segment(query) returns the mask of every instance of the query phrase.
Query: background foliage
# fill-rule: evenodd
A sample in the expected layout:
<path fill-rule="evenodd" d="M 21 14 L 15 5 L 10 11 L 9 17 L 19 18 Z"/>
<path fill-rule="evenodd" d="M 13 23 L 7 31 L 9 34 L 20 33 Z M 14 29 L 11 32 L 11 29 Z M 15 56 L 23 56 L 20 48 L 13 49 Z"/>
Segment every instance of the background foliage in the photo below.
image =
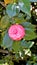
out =
<path fill-rule="evenodd" d="M 33 7 L 37 7 L 37 1 L 37 0 L 34 0 L 30 2 L 30 0 L 0 0 L 0 65 L 15 65 L 17 63 L 19 65 L 23 65 L 21 64 L 25 65 L 23 64 L 29 65 L 33 65 L 31 64 L 36 65 L 37 65 L 37 40 L 36 42 L 37 35 L 36 31 L 37 27 L 36 21 L 37 17 L 36 19 L 36 14 L 33 13 L 33 11 L 36 11 L 32 9 L 30 12 L 30 5 L 32 5 L 35 6 Z M 14 41 L 9 38 L 8 33 L 8 31 L 9 27 L 13 24 L 18 24 L 22 25 L 25 29 L 26 30 L 26 34 L 24 38 L 22 40 L 18 41 Z M 34 5 L 33 5 L 34 3 L 35 1 L 36 5 Z"/>

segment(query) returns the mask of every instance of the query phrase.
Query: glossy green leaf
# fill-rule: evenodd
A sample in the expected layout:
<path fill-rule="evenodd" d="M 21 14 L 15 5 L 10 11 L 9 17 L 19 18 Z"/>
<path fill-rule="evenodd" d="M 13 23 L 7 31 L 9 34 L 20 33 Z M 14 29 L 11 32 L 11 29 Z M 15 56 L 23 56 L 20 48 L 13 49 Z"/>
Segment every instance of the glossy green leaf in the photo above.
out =
<path fill-rule="evenodd" d="M 19 11 L 19 10 L 16 5 L 16 3 L 14 4 L 10 4 L 6 7 L 6 11 L 9 16 L 11 17 L 16 16 Z"/>
<path fill-rule="evenodd" d="M 35 25 L 32 24 L 28 22 L 23 22 L 22 24 L 25 28 L 25 30 L 26 34 L 24 38 L 26 39 L 24 40 L 31 40 L 36 38 L 37 37 L 35 31 Z"/>
<path fill-rule="evenodd" d="M 6 33 L 3 38 L 2 45 L 4 48 L 7 48 L 12 50 L 12 46 L 13 40 L 10 39 L 7 33 Z"/>
<path fill-rule="evenodd" d="M 28 42 L 27 42 L 24 40 L 21 41 L 21 46 L 24 48 L 31 48 L 34 44 L 35 43 L 30 41 Z"/>
<path fill-rule="evenodd" d="M 22 11 L 30 16 L 31 16 L 30 11 L 30 0 L 20 0 L 19 4 L 20 8 Z"/>
<path fill-rule="evenodd" d="M 37 2 L 37 0 L 30 0 L 30 2 Z"/>
<path fill-rule="evenodd" d="M 21 24 L 27 29 L 33 29 L 31 30 L 35 31 L 35 25 L 34 25 L 29 22 L 22 22 Z"/>

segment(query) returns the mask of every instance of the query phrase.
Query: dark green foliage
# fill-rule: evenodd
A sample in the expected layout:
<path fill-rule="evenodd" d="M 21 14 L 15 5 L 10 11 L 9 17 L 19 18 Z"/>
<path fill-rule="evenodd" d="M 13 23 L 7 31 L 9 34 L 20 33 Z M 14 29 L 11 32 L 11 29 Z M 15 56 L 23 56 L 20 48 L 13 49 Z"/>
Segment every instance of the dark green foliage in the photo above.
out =
<path fill-rule="evenodd" d="M 19 65 L 19 60 L 24 61 L 26 61 L 26 65 L 33 65 L 31 64 L 36 65 L 37 65 L 37 49 L 36 51 L 37 45 L 37 41 L 35 40 L 37 37 L 36 31 L 37 25 L 36 27 L 37 24 L 35 26 L 34 21 L 36 23 L 34 20 L 34 17 L 36 20 L 36 16 L 33 17 L 34 13 L 32 12 L 30 12 L 30 1 L 32 5 L 32 1 L 34 4 L 34 2 L 37 2 L 37 0 L 31 0 L 31 1 L 29 0 L 19 0 L 16 2 L 15 0 L 15 3 L 12 3 L 6 5 L 6 7 L 4 3 L 4 5 L 2 4 L 1 3 L 1 2 L 5 2 L 2 0 L 0 0 L 0 58 L 1 58 L 0 61 L 0 65 L 4 65 L 2 64 L 9 65 L 14 65 L 15 64 L 14 61 L 18 62 Z M 19 24 L 23 26 L 25 30 L 26 35 L 25 35 L 23 39 L 19 41 L 15 41 L 10 38 L 8 34 L 8 30 L 11 25 L 13 25 L 14 24 Z M 32 25 L 32 23 L 33 23 L 33 24 Z M 33 52 L 34 52 L 34 53 L 33 54 Z"/>

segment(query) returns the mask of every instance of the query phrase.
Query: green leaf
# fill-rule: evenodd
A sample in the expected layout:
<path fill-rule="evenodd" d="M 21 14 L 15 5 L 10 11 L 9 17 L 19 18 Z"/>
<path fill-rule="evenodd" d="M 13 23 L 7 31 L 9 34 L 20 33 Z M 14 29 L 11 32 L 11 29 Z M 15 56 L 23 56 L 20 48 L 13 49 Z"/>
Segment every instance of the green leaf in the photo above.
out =
<path fill-rule="evenodd" d="M 32 57 L 34 61 L 37 61 L 37 55 L 33 55 Z"/>
<path fill-rule="evenodd" d="M 28 61 L 26 65 L 32 65 L 31 61 Z"/>
<path fill-rule="evenodd" d="M 13 40 L 10 39 L 8 35 L 8 33 L 6 33 L 3 38 L 2 45 L 4 48 L 8 48 L 8 49 L 12 50 L 12 46 Z"/>
<path fill-rule="evenodd" d="M 12 49 L 13 48 L 15 52 L 17 52 L 21 50 L 20 43 L 21 45 L 20 41 L 14 41 L 12 45 Z"/>
<path fill-rule="evenodd" d="M 9 21 L 9 17 L 6 15 L 2 17 L 1 20 L 0 25 L 0 29 L 4 30 L 10 25 Z"/>
<path fill-rule="evenodd" d="M 14 19 L 14 23 L 19 23 L 19 24 L 23 22 L 24 21 L 25 21 L 23 17 L 15 17 Z"/>
<path fill-rule="evenodd" d="M 30 2 L 37 2 L 37 0 L 30 0 Z"/>
<path fill-rule="evenodd" d="M 16 15 L 19 11 L 19 10 L 16 5 L 16 3 L 14 4 L 10 4 L 6 7 L 6 11 L 9 16 L 11 17 L 16 16 Z"/>
<path fill-rule="evenodd" d="M 3 59 L 1 60 L 0 61 L 0 65 L 8 65 L 7 62 L 6 63 Z"/>
<path fill-rule="evenodd" d="M 28 22 L 23 22 L 22 24 L 25 28 L 25 30 L 26 34 L 24 38 L 26 39 L 24 40 L 31 40 L 36 38 L 37 37 L 35 31 L 35 25 L 32 24 Z"/>
<path fill-rule="evenodd" d="M 26 34 L 24 38 L 26 39 L 24 40 L 31 40 L 36 38 L 36 36 L 35 32 L 34 32 L 30 29 L 31 30 L 26 30 Z"/>
<path fill-rule="evenodd" d="M 35 63 L 32 65 L 37 65 L 37 63 Z"/>
<path fill-rule="evenodd" d="M 0 64 L 1 65 L 9 65 L 6 63 L 2 63 L 4 64 Z"/>
<path fill-rule="evenodd" d="M 0 60 L 0 63 L 1 65 L 5 62 L 3 60 Z"/>
<path fill-rule="evenodd" d="M 30 11 L 30 0 L 20 0 L 19 5 L 21 10 L 28 15 L 31 16 Z"/>
<path fill-rule="evenodd" d="M 35 43 L 30 41 L 28 42 L 27 42 L 24 40 L 21 41 L 21 46 L 24 48 L 31 48 L 34 44 Z"/>
<path fill-rule="evenodd" d="M 35 30 L 35 25 L 34 25 L 29 22 L 23 22 L 21 23 L 27 30 L 28 28 L 33 30 L 34 32 Z"/>
<path fill-rule="evenodd" d="M 17 53 L 16 52 L 15 57 L 18 62 L 17 58 L 18 60 L 20 56 L 19 57 L 19 53 Z"/>
<path fill-rule="evenodd" d="M 10 65 L 14 65 L 14 64 L 11 60 L 9 63 Z"/>

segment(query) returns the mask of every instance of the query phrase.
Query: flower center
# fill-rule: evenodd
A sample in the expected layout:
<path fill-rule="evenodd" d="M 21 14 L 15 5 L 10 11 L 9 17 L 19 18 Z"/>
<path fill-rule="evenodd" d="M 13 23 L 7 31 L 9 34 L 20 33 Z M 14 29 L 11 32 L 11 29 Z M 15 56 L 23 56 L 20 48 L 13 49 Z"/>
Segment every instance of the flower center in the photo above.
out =
<path fill-rule="evenodd" d="M 12 32 L 15 34 L 17 34 L 17 29 L 16 29 Z"/>

